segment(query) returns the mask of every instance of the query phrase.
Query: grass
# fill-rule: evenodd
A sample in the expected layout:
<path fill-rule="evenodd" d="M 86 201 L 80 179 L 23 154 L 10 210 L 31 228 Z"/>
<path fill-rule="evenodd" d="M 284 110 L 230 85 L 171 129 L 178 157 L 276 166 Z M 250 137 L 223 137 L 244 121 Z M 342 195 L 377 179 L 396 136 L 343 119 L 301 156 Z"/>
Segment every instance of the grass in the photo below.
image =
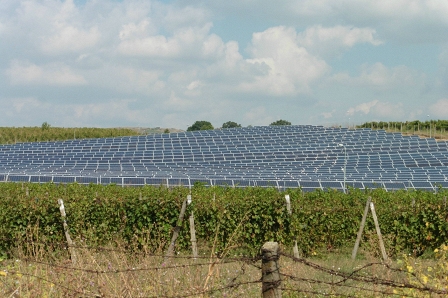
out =
<path fill-rule="evenodd" d="M 76 247 L 77 263 L 72 265 L 68 251 L 60 253 L 35 249 L 33 253 L 26 255 L 20 246 L 14 253 L 16 258 L 0 261 L 0 296 L 5 297 L 261 297 L 261 260 L 255 261 L 236 255 L 230 249 L 226 258 L 218 259 L 213 254 L 213 249 L 201 248 L 200 258 L 194 259 L 186 252 L 178 254 L 168 262 L 164 262 L 164 253 L 152 254 L 126 249 L 122 245 L 116 244 L 106 247 Z M 394 294 L 395 287 L 381 285 L 380 281 L 392 281 L 399 284 L 410 283 L 409 274 L 406 270 L 395 271 L 382 264 L 376 255 L 363 250 L 355 262 L 351 260 L 351 250 L 347 248 L 328 253 L 322 252 L 308 259 L 298 262 L 284 255 L 279 260 L 280 271 L 283 276 L 282 285 L 284 297 L 344 297 L 348 296 L 361 297 L 386 297 Z M 358 280 L 350 280 L 337 284 L 347 275 L 354 272 L 354 277 L 372 279 L 378 282 L 362 282 Z M 433 266 L 436 260 L 418 260 L 421 268 Z M 412 291 L 410 297 L 423 297 L 424 292 Z M 401 266 L 393 260 L 391 267 Z M 285 255 L 289 253 L 289 248 L 283 248 Z M 439 297 L 433 293 L 430 297 Z M 38 248 L 43 246 L 33 245 Z"/>

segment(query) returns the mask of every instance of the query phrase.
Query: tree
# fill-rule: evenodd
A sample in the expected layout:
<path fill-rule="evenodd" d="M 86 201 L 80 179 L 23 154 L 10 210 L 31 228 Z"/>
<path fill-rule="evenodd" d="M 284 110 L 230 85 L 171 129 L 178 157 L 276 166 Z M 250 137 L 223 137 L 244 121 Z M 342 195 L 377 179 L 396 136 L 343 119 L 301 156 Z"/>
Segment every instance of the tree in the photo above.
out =
<path fill-rule="evenodd" d="M 235 123 L 237 122 L 229 121 L 224 123 L 223 122 L 222 128 L 238 128 L 242 127 L 241 124 Z"/>
<path fill-rule="evenodd" d="M 196 121 L 193 125 L 187 128 L 187 131 L 191 131 L 206 130 L 213 130 L 214 128 L 212 124 L 210 122 L 206 121 Z"/>
<path fill-rule="evenodd" d="M 165 133 L 170 133 L 170 130 L 169 129 L 165 129 L 164 132 Z"/>
<path fill-rule="evenodd" d="M 275 125 L 273 126 L 278 125 L 291 125 L 291 122 L 284 120 L 278 120 L 274 122 L 269 125 Z"/>
<path fill-rule="evenodd" d="M 51 125 L 47 122 L 43 122 L 41 126 L 41 129 L 44 130 L 48 130 L 49 129 Z"/>

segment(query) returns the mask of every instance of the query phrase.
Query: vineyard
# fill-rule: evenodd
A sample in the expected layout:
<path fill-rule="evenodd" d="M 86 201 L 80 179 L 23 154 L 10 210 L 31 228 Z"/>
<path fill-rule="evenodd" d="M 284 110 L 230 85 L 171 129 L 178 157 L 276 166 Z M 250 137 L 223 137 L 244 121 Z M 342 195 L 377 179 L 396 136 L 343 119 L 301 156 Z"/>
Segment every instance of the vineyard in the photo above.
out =
<path fill-rule="evenodd" d="M 26 240 L 30 233 L 50 243 L 59 243 L 65 239 L 57 202 L 59 198 L 64 200 L 71 234 L 74 239 L 88 239 L 91 244 L 102 245 L 116 241 L 148 251 L 165 250 L 177 221 L 182 204 L 191 190 L 192 202 L 187 209 L 187 214 L 194 211 L 199 247 L 216 247 L 218 254 L 231 243 L 238 243 L 236 249 L 248 254 L 255 254 L 265 241 L 277 241 L 290 248 L 295 240 L 303 255 L 311 255 L 353 245 L 367 197 L 371 197 L 375 204 L 388 255 L 393 256 L 404 251 L 416 256 L 430 253 L 446 241 L 448 233 L 448 210 L 446 204 L 446 193 L 443 189 L 436 193 L 413 191 L 386 192 L 380 189 L 369 191 L 353 189 L 347 194 L 335 191 L 319 191 L 304 193 L 298 189 L 281 192 L 273 188 L 247 188 L 205 187 L 199 184 L 190 189 L 181 187 L 174 188 L 158 187 L 124 188 L 113 185 L 39 184 L 25 184 L 1 183 L 0 189 L 0 249 L 3 256 L 11 255 L 20 240 Z M 177 242 L 176 251 L 187 250 L 190 245 L 188 223 L 184 221 Z M 368 218 L 361 246 L 371 249 L 378 249 L 369 246 L 376 238 L 373 221 Z M 291 197 L 291 216 L 285 209 L 285 192 Z"/>
<path fill-rule="evenodd" d="M 0 127 L 0 144 L 12 144 L 20 142 L 30 142 L 53 141 L 61 141 L 71 139 L 100 138 L 126 136 L 132 136 L 140 134 L 136 130 L 125 128 L 64 128 L 58 127 L 44 126 L 42 127 Z"/>

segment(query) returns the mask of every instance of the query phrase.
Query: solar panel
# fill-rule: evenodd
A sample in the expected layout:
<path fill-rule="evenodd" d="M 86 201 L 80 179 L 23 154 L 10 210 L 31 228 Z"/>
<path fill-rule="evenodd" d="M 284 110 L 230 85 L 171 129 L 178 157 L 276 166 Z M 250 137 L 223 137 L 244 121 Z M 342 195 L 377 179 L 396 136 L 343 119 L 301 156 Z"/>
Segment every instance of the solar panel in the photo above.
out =
<path fill-rule="evenodd" d="M 28 182 L 30 178 L 29 176 L 19 175 L 12 175 L 8 176 L 8 181 L 13 182 Z"/>
<path fill-rule="evenodd" d="M 132 137 L 80 140 L 74 140 L 62 142 L 26 143 L 0 146 L 0 173 L 4 178 L 12 176 L 8 181 L 28 181 L 41 183 L 55 176 L 55 181 L 65 183 L 75 179 L 58 177 L 76 177 L 77 182 L 127 185 L 160 184 L 192 186 L 195 180 L 214 185 L 223 181 L 228 185 L 239 187 L 276 185 L 281 188 L 325 189 L 329 188 L 342 189 L 343 180 L 353 180 L 345 185 L 359 188 L 369 188 L 384 187 L 397 190 L 401 187 L 432 190 L 433 186 L 427 185 L 437 181 L 445 182 L 448 177 L 448 143 L 421 139 L 417 137 L 369 130 L 352 130 L 305 125 L 281 127 L 258 127 L 169 134 Z M 344 149 L 339 147 L 340 142 L 344 144 Z M 162 179 L 155 182 L 147 179 Z"/>
<path fill-rule="evenodd" d="M 54 176 L 53 178 L 53 182 L 56 183 L 71 183 L 75 182 L 75 177 L 69 176 Z"/>

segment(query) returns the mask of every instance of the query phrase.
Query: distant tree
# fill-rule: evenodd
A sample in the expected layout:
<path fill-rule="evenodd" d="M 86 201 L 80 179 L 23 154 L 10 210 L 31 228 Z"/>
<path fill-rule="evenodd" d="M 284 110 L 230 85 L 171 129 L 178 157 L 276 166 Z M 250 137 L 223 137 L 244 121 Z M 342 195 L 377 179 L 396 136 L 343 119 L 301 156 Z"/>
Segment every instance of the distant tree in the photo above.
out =
<path fill-rule="evenodd" d="M 169 129 L 165 129 L 164 132 L 165 133 L 170 133 L 170 130 Z"/>
<path fill-rule="evenodd" d="M 41 129 L 44 130 L 48 130 L 49 129 L 51 125 L 47 122 L 43 122 L 41 126 Z"/>
<path fill-rule="evenodd" d="M 237 128 L 242 127 L 241 124 L 235 123 L 237 122 L 229 121 L 224 123 L 223 122 L 222 128 Z"/>
<path fill-rule="evenodd" d="M 284 120 L 278 120 L 274 122 L 269 125 L 275 125 L 273 126 L 278 125 L 276 126 L 283 125 L 291 125 L 291 122 Z"/>
<path fill-rule="evenodd" d="M 206 121 L 196 121 L 193 125 L 187 128 L 187 131 L 207 130 L 213 130 L 214 128 L 212 124 L 210 122 Z"/>

